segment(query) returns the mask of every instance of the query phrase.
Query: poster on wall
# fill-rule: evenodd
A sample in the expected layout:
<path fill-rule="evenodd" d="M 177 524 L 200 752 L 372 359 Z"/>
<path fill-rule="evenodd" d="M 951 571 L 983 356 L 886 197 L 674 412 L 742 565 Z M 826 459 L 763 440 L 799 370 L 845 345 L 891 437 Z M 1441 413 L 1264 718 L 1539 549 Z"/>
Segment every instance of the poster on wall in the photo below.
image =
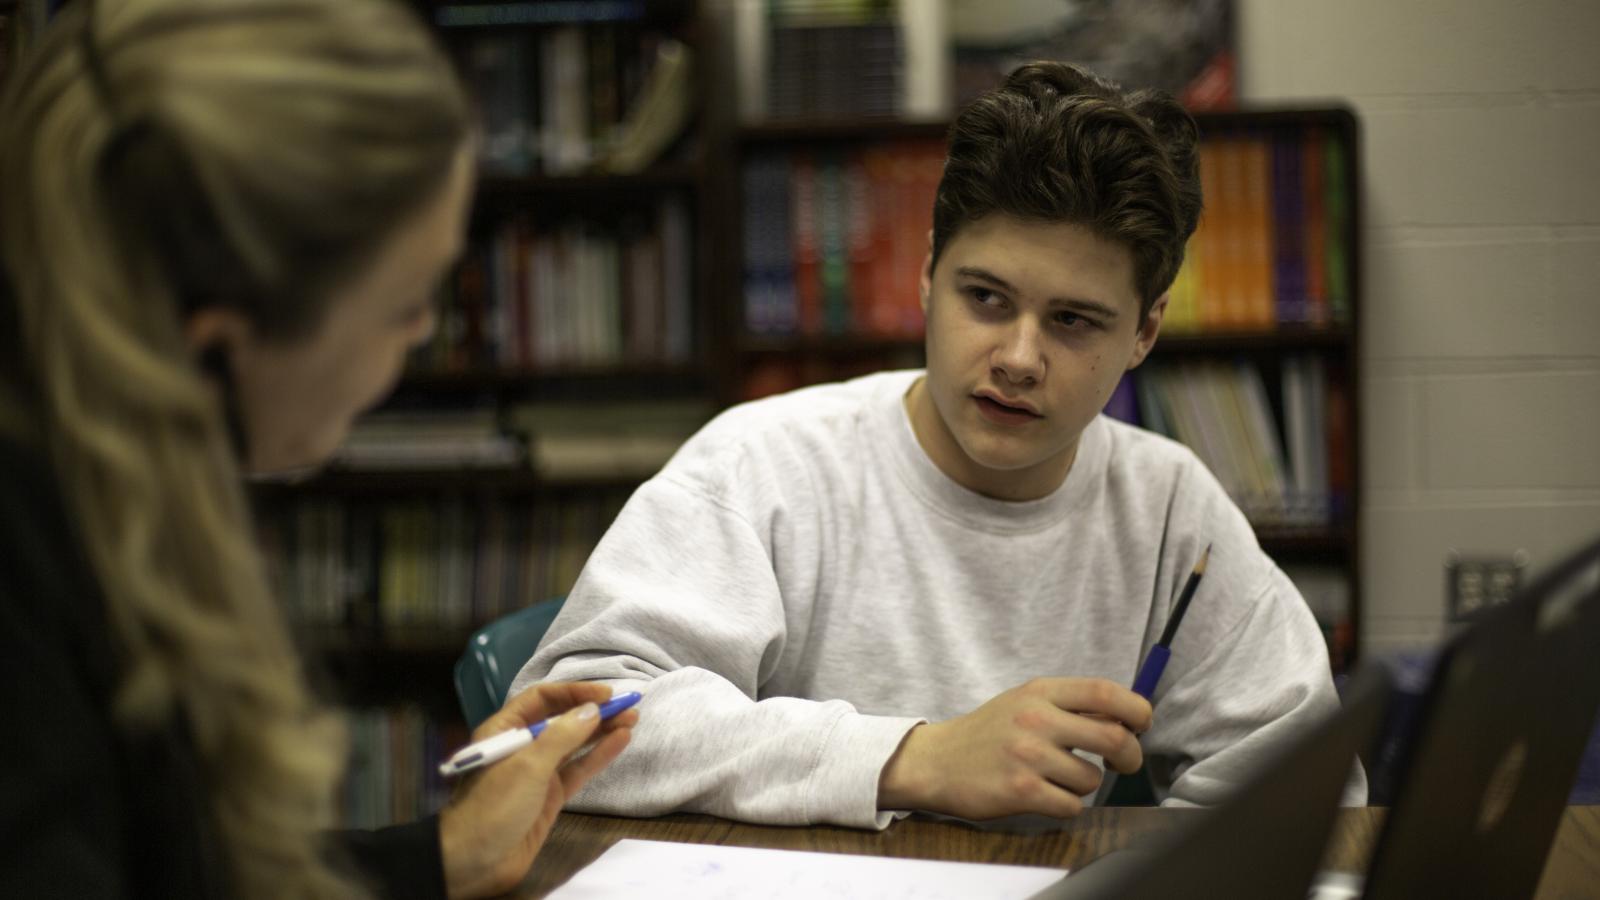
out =
<path fill-rule="evenodd" d="M 951 0 L 950 27 L 955 59 L 955 91 L 957 103 L 963 105 L 999 83 L 1014 67 L 1034 59 L 1077 63 L 1127 88 L 1156 87 L 1170 92 L 1193 111 L 1232 109 L 1237 97 L 1233 0 Z"/>

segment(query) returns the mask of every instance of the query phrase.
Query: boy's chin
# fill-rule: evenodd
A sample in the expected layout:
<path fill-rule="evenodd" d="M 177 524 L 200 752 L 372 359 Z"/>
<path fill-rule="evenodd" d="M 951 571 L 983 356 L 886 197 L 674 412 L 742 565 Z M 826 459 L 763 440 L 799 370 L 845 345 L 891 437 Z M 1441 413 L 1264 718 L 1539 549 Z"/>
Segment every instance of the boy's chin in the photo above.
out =
<path fill-rule="evenodd" d="M 998 472 L 1009 472 L 1029 469 L 1045 461 L 1051 455 L 1044 452 L 1032 442 L 1008 441 L 999 441 L 986 437 L 964 443 L 963 449 L 971 462 L 982 469 Z"/>

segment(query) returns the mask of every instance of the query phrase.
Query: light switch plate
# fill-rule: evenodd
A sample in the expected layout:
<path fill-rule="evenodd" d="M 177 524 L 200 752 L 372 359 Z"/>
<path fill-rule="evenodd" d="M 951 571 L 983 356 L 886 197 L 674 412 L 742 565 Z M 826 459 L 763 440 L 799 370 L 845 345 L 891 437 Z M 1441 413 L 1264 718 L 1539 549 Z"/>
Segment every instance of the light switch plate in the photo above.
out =
<path fill-rule="evenodd" d="M 1445 560 L 1446 618 L 1451 623 L 1466 621 L 1482 610 L 1511 600 L 1519 589 L 1529 560 L 1528 552 L 1520 549 L 1505 555 L 1479 554 L 1462 554 L 1453 549 L 1447 552 Z"/>

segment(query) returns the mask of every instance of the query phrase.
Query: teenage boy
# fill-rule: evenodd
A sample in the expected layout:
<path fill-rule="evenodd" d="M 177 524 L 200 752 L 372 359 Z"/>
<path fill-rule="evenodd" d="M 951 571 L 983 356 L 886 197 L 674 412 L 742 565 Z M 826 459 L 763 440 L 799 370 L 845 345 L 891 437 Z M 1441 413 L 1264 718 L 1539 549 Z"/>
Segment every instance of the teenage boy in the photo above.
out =
<path fill-rule="evenodd" d="M 1196 457 L 1179 444 L 1098 415 L 1124 372 L 1140 364 L 1156 341 L 1170 286 L 1200 212 L 1194 121 L 1164 94 L 1122 91 L 1073 66 L 1032 63 L 964 110 L 953 126 L 921 283 L 928 367 L 810 388 L 732 408 L 710 423 L 632 497 L 591 557 L 559 617 L 512 690 L 543 680 L 604 681 L 646 693 L 631 747 L 577 797 L 573 809 L 634 816 L 686 810 L 757 822 L 885 827 L 898 811 L 919 809 L 978 819 L 1017 813 L 1075 816 L 1102 780 L 1100 761 L 1123 773 L 1145 764 L 1164 803 L 1214 805 L 1290 735 L 1338 706 L 1322 637 L 1297 590 L 1260 548 L 1247 521 Z M 1152 706 L 1128 689 L 1206 545 L 1214 549 Z M 1364 803 L 1365 780 L 1357 773 L 1345 801 Z"/>

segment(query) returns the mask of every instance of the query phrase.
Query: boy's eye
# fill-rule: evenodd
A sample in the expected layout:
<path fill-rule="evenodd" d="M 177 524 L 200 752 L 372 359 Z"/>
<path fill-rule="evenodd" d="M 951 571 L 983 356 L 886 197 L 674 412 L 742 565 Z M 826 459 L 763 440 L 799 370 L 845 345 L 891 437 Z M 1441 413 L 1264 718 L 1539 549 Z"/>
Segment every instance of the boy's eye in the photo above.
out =
<path fill-rule="evenodd" d="M 1000 299 L 996 293 L 986 288 L 980 287 L 972 287 L 967 290 L 969 294 L 979 305 L 990 306 L 995 305 Z"/>
<path fill-rule="evenodd" d="M 1075 312 L 1063 311 L 1057 313 L 1055 317 L 1057 323 L 1069 328 L 1097 327 L 1098 323 Z"/>

